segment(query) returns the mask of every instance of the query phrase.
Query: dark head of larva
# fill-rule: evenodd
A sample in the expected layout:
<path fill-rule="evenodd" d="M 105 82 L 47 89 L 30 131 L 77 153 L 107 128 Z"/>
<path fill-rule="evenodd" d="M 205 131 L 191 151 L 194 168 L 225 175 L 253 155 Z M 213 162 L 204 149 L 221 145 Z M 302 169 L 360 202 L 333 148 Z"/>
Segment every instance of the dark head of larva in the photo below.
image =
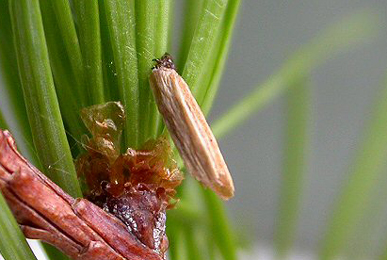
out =
<path fill-rule="evenodd" d="M 156 64 L 152 69 L 166 68 L 176 70 L 176 67 L 174 63 L 171 55 L 167 53 L 166 53 L 159 59 L 152 60 L 156 62 Z"/>

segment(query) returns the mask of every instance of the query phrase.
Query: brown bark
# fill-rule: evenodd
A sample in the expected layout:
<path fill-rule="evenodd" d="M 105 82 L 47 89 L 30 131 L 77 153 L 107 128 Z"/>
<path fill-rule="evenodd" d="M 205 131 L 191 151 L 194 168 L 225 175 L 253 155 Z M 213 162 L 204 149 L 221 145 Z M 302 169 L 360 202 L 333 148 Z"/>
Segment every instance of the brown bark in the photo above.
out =
<path fill-rule="evenodd" d="M 67 194 L 18 153 L 13 137 L 9 132 L 0 130 L 0 188 L 26 237 L 34 239 L 39 239 L 53 245 L 73 259 L 78 260 L 116 260 L 120 259 L 137 260 L 162 260 L 163 257 L 139 241 L 133 234 L 129 232 L 126 226 L 118 219 L 87 200 L 83 199 L 75 199 Z"/>

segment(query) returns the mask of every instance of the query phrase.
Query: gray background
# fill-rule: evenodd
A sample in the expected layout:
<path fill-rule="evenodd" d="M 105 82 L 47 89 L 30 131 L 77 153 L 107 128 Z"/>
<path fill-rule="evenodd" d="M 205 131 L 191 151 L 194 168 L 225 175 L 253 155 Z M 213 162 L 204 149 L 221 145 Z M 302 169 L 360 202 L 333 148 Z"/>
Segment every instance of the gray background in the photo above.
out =
<path fill-rule="evenodd" d="M 363 124 L 367 120 L 371 105 L 384 78 L 387 67 L 386 0 L 326 0 L 322 1 L 298 0 L 287 1 L 273 0 L 244 0 L 235 32 L 226 72 L 223 77 L 220 91 L 210 118 L 215 119 L 252 90 L 257 83 L 265 81 L 269 76 L 277 71 L 285 60 L 296 50 L 328 26 L 339 21 L 345 16 L 363 9 L 368 9 L 380 17 L 380 31 L 376 37 L 340 53 L 321 66 L 314 70 L 312 80 L 312 106 L 310 128 L 311 136 L 308 171 L 305 183 L 305 192 L 297 237 L 297 246 L 302 249 L 313 250 L 321 237 L 325 222 L 335 197 L 346 176 L 346 171 L 363 130 Z M 283 98 L 278 98 L 236 130 L 220 142 L 236 184 L 236 196 L 228 204 L 231 217 L 240 231 L 265 244 L 272 244 L 280 182 L 283 136 L 284 113 Z M 387 218 L 378 217 L 379 231 L 387 235 L 387 228 L 381 229 Z"/>

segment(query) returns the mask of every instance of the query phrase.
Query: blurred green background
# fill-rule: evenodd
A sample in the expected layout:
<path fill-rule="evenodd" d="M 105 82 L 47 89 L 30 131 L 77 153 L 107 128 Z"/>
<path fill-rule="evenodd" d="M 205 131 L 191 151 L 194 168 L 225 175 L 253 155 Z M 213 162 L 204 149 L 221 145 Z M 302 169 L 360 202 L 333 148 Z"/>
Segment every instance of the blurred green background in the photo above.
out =
<path fill-rule="evenodd" d="M 366 126 L 373 116 L 373 107 L 376 99 L 387 85 L 384 81 L 387 69 L 387 27 L 386 20 L 387 0 L 375 0 L 352 1 L 344 0 L 308 1 L 301 0 L 287 1 L 271 0 L 261 1 L 243 1 L 226 70 L 221 84 L 221 88 L 210 118 L 217 118 L 240 98 L 248 94 L 256 82 L 263 82 L 278 69 L 297 50 L 327 27 L 341 20 L 351 14 L 366 10 L 379 19 L 376 36 L 364 38 L 361 43 L 353 45 L 334 55 L 321 65 L 314 69 L 306 81 L 310 88 L 307 135 L 309 139 L 305 153 L 307 159 L 304 180 L 298 192 L 303 193 L 294 238 L 295 244 L 292 259 L 308 259 L 316 257 L 315 253 L 319 251 L 330 219 L 343 186 L 350 181 L 351 167 L 361 146 L 360 142 L 368 130 Z M 249 239 L 256 247 L 256 255 L 246 256 L 246 259 L 256 259 L 258 255 L 262 257 L 273 257 L 273 243 L 279 221 L 278 215 L 283 167 L 284 151 L 287 133 L 287 97 L 284 95 L 267 106 L 220 142 L 236 184 L 236 197 L 228 203 L 228 209 L 237 229 L 248 234 Z M 365 215 L 352 235 L 347 249 L 351 254 L 350 259 L 366 259 L 370 257 L 376 258 L 387 246 L 387 170 L 384 166 L 376 184 L 372 189 L 372 197 L 364 207 Z M 387 162 L 387 153 L 382 156 Z"/>

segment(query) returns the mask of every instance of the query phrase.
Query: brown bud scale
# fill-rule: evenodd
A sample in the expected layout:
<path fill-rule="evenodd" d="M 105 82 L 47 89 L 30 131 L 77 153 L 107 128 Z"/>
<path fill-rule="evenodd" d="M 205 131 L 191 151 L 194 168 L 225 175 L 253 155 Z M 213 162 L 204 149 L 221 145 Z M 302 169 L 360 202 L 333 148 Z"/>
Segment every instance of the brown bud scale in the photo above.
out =
<path fill-rule="evenodd" d="M 0 189 L 8 203 L 26 237 L 34 239 L 39 239 L 53 245 L 73 259 L 78 260 L 160 260 L 164 259 L 164 253 L 150 248 L 135 235 L 128 228 L 121 220 L 85 199 L 75 199 L 68 195 L 63 190 L 50 180 L 18 153 L 13 137 L 9 132 L 0 130 Z"/>

